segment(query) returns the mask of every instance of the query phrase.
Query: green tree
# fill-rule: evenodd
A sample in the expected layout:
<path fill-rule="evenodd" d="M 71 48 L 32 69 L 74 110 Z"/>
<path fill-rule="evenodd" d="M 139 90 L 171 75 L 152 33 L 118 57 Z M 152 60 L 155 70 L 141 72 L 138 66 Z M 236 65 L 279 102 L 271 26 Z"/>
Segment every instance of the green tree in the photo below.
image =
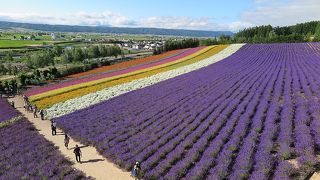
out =
<path fill-rule="evenodd" d="M 57 45 L 55 47 L 54 45 L 53 52 L 55 56 L 61 56 L 63 52 L 63 48 L 61 46 Z"/>
<path fill-rule="evenodd" d="M 320 22 L 319 22 L 316 27 L 314 37 L 318 42 L 320 39 Z"/>
<path fill-rule="evenodd" d="M 99 47 L 97 46 L 90 46 L 88 49 L 88 57 L 91 58 L 96 58 L 100 56 Z"/>
<path fill-rule="evenodd" d="M 74 48 L 72 52 L 73 60 L 75 62 L 80 62 L 84 60 L 84 56 L 83 52 L 81 48 Z"/>
<path fill-rule="evenodd" d="M 69 50 L 65 50 L 61 57 L 63 63 L 66 64 L 71 63 L 73 59 L 72 52 Z"/>

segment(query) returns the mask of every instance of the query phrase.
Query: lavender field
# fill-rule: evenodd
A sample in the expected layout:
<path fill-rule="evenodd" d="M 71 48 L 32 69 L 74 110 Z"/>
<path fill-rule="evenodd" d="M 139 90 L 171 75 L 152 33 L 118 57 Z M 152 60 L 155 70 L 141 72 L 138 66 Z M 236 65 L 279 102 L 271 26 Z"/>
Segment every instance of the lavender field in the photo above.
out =
<path fill-rule="evenodd" d="M 246 45 L 234 54 L 224 60 L 199 70 L 164 81 L 152 86 L 137 90 L 62 117 L 56 118 L 58 125 L 75 139 L 87 144 L 95 146 L 100 153 L 121 167 L 129 170 L 135 160 L 142 161 L 142 171 L 145 179 L 177 179 L 181 178 L 192 179 L 277 179 L 306 178 L 314 171 L 319 163 L 318 157 L 320 145 L 320 43 L 302 43 L 300 44 L 280 44 Z"/>
<path fill-rule="evenodd" d="M 8 180 L 11 179 L 92 179 L 86 177 L 85 174 L 72 168 L 72 162 L 65 158 L 54 145 L 37 132 L 37 129 L 15 109 L 11 107 L 9 103 L 4 99 L 0 98 L 0 103 L 1 119 L 0 123 L 6 123 L 5 126 L 0 127 L 0 179 Z M 8 122 L 10 118 L 21 117 L 20 119 L 14 122 Z"/>

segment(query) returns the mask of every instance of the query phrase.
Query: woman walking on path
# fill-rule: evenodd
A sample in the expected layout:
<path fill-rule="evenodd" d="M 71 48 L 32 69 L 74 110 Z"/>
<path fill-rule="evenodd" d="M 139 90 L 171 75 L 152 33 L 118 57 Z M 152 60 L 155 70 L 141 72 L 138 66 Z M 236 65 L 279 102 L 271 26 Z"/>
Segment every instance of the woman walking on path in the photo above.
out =
<path fill-rule="evenodd" d="M 74 152 L 74 153 L 76 157 L 76 161 L 81 163 L 81 158 L 82 154 L 80 148 L 80 146 L 79 148 L 77 144 L 76 146 L 73 152 Z"/>
<path fill-rule="evenodd" d="M 69 136 L 65 133 L 64 143 L 66 148 L 68 149 L 69 140 L 70 140 Z"/>

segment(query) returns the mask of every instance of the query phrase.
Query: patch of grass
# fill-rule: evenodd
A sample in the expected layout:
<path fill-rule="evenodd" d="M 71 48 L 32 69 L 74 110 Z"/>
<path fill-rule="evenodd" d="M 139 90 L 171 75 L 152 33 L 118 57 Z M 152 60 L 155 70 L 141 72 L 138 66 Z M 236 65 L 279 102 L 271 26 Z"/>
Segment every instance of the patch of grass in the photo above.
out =
<path fill-rule="evenodd" d="M 44 42 L 48 44 L 52 43 L 49 41 L 42 41 L 26 40 L 5 40 L 1 39 L 0 42 L 0 48 L 13 47 L 21 47 L 30 46 L 39 45 L 43 45 Z"/>

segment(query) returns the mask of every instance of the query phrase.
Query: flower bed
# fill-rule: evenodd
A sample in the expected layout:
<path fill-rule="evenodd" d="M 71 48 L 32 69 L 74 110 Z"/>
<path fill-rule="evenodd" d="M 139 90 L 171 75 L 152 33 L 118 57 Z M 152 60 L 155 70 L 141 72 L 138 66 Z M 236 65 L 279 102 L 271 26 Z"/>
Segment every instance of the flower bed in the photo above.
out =
<path fill-rule="evenodd" d="M 214 63 L 219 61 L 229 56 L 238 50 L 244 45 L 232 45 L 221 51 L 215 51 L 217 54 L 209 56 L 209 58 L 200 61 L 189 65 L 176 68 L 172 68 L 172 70 L 149 76 L 126 83 L 115 86 L 96 92 L 88 94 L 84 96 L 53 105 L 52 107 L 47 109 L 47 116 L 51 118 L 51 117 L 55 117 L 70 113 L 76 110 L 82 109 L 98 103 L 131 91 L 155 84 L 168 79 L 196 70 Z"/>
<path fill-rule="evenodd" d="M 92 76 L 74 79 L 73 80 L 63 81 L 60 83 L 46 86 L 28 90 L 25 94 L 30 97 L 39 94 L 57 89 L 64 88 L 70 86 L 79 84 L 92 81 L 123 74 L 138 70 L 144 69 L 145 68 L 154 66 L 162 64 L 176 60 L 187 56 L 197 51 L 202 48 L 192 48 L 194 49 L 189 49 L 175 56 L 169 56 L 166 58 L 162 59 L 159 61 L 142 65 L 139 66 L 127 67 L 123 69 L 119 69 L 119 67 L 116 67 L 112 66 L 107 69 L 111 70 L 112 68 L 116 69 L 116 71 L 101 73 L 97 73 Z M 108 68 L 104 68 L 105 70 Z"/>
<path fill-rule="evenodd" d="M 188 58 L 187 57 L 176 61 L 158 66 L 137 71 L 119 76 L 98 80 L 67 87 L 65 88 L 59 89 L 30 97 L 31 101 L 35 103 L 38 107 L 43 108 L 47 108 L 57 103 L 66 101 L 66 100 L 78 97 L 94 92 L 110 87 L 132 81 L 136 79 L 139 79 L 163 72 L 191 64 L 200 61 L 217 53 L 223 50 L 227 46 L 219 46 L 217 47 L 209 47 L 200 51 L 199 51 Z"/>

